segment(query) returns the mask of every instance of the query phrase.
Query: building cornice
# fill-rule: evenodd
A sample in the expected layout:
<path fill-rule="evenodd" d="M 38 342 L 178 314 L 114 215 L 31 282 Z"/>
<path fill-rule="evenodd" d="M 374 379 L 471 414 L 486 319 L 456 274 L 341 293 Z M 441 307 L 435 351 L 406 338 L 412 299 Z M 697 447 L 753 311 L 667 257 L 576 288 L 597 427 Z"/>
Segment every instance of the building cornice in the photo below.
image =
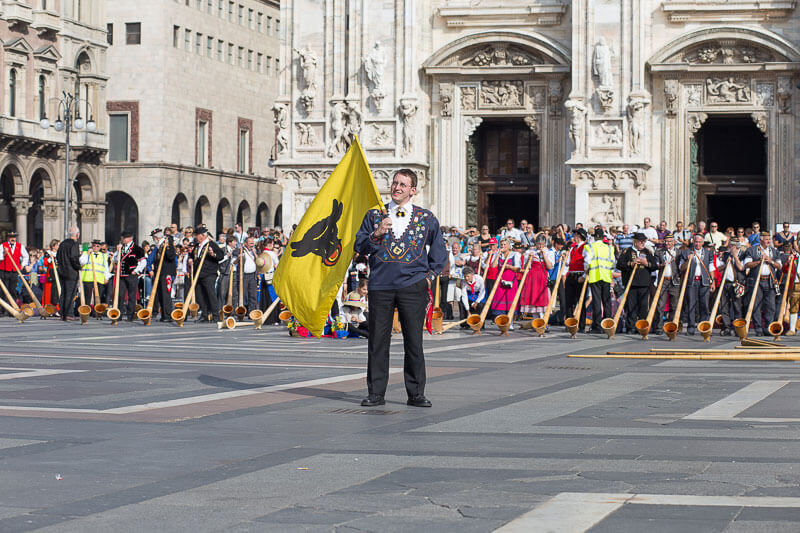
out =
<path fill-rule="evenodd" d="M 662 2 L 661 7 L 672 23 L 700 22 L 765 21 L 788 17 L 797 5 L 797 0 L 750 0 L 698 1 L 667 1 Z"/>
<path fill-rule="evenodd" d="M 105 169 L 164 169 L 182 172 L 188 172 L 210 176 L 268 183 L 273 184 L 277 183 L 277 179 L 273 177 L 264 176 L 253 174 L 243 174 L 234 172 L 222 171 L 210 168 L 155 161 L 157 162 L 136 162 L 132 163 L 124 162 L 111 162 L 103 164 Z"/>

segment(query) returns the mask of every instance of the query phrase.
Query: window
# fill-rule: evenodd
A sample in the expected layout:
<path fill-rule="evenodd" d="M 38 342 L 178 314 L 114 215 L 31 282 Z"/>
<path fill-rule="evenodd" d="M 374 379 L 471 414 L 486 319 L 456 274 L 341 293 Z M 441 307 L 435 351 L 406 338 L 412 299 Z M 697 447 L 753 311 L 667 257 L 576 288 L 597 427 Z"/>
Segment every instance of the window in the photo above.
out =
<path fill-rule="evenodd" d="M 176 25 L 174 26 L 173 27 L 173 45 L 174 49 L 179 47 L 180 35 L 180 27 Z"/>
<path fill-rule="evenodd" d="M 226 0 L 218 0 L 218 14 L 219 18 L 224 19 L 224 1 Z"/>
<path fill-rule="evenodd" d="M 202 9 L 203 0 L 196 0 L 196 5 L 197 9 Z"/>
<path fill-rule="evenodd" d="M 107 26 L 107 42 L 109 45 L 113 45 L 113 23 L 108 23 Z M 47 9 L 45 8 L 43 7 L 43 9 Z"/>
<path fill-rule="evenodd" d="M 230 1 L 228 3 L 228 20 L 233 23 L 234 13 L 234 2 Z"/>
<path fill-rule="evenodd" d="M 191 51 L 191 30 L 185 28 L 184 33 L 184 50 L 189 51 Z"/>
<path fill-rule="evenodd" d="M 237 59 L 238 61 L 238 66 L 242 67 L 244 63 L 244 48 L 242 47 L 238 47 Z"/>
<path fill-rule="evenodd" d="M 269 34 L 271 34 L 272 28 L 272 18 L 271 16 L 267 16 L 266 21 L 266 32 Z"/>
<path fill-rule="evenodd" d="M 275 70 L 276 76 L 280 74 L 279 59 L 277 58 L 275 58 Z"/>
<path fill-rule="evenodd" d="M 113 114 L 109 116 L 109 148 L 108 157 L 110 161 L 128 161 L 129 143 L 129 135 L 128 120 L 129 118 L 127 114 Z"/>
<path fill-rule="evenodd" d="M 238 21 L 239 25 L 244 25 L 244 8 L 242 5 L 238 5 Z"/>
<path fill-rule="evenodd" d="M 46 115 L 47 100 L 46 95 L 46 81 L 45 76 L 41 75 L 39 78 L 38 94 L 39 102 L 39 120 L 45 119 Z"/>
<path fill-rule="evenodd" d="M 272 57 L 267 55 L 265 63 L 265 68 L 266 74 L 269 78 L 271 70 L 272 66 Z"/>
<path fill-rule="evenodd" d="M 228 43 L 228 63 L 232 65 L 234 64 L 234 46 L 232 43 Z"/>
<path fill-rule="evenodd" d="M 247 66 L 248 70 L 253 70 L 253 52 L 252 50 L 248 50 L 247 55 Z"/>
<path fill-rule="evenodd" d="M 208 14 L 212 14 L 213 12 L 213 0 L 207 0 L 207 12 Z"/>
<path fill-rule="evenodd" d="M 239 135 L 239 150 L 238 173 L 247 173 L 247 165 L 249 158 L 249 130 L 240 130 Z"/>
<path fill-rule="evenodd" d="M 208 38 L 207 36 L 206 50 L 206 54 L 208 58 L 213 58 L 213 46 L 214 38 L 210 36 Z"/>
<path fill-rule="evenodd" d="M 141 23 L 126 23 L 126 45 L 137 45 L 141 44 Z"/>
<path fill-rule="evenodd" d="M 201 167 L 207 167 L 207 162 L 208 129 L 208 123 L 204 121 L 199 121 L 197 129 L 197 159 L 196 164 Z"/>
<path fill-rule="evenodd" d="M 263 13 L 258 12 L 260 13 L 257 13 L 257 31 L 260 33 L 264 32 L 263 31 Z"/>
<path fill-rule="evenodd" d="M 203 34 L 198 32 L 195 37 L 195 51 L 198 55 L 202 55 Z"/>
<path fill-rule="evenodd" d="M 224 61 L 224 43 L 222 40 L 218 40 L 217 43 L 217 58 L 220 62 Z"/>
<path fill-rule="evenodd" d="M 43 10 L 47 10 L 47 0 L 41 0 L 41 9 Z"/>
<path fill-rule="evenodd" d="M 252 29 L 253 27 L 254 10 L 252 9 L 248 9 L 248 28 Z"/>
<path fill-rule="evenodd" d="M 279 19 L 275 19 L 275 33 L 279 35 L 280 33 L 280 21 Z"/>
<path fill-rule="evenodd" d="M 16 88 L 17 74 L 16 69 L 11 69 L 9 75 L 9 115 L 12 117 L 16 116 Z"/>
<path fill-rule="evenodd" d="M 258 52 L 257 57 L 257 71 L 259 74 L 263 73 L 263 54 Z"/>

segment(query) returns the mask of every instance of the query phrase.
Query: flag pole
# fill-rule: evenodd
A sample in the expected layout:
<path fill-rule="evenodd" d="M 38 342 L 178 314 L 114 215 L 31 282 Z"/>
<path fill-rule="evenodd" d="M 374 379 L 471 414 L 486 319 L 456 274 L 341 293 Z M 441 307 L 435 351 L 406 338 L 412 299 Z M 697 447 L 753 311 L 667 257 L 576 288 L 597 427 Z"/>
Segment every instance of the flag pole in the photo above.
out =
<path fill-rule="evenodd" d="M 356 144 L 363 160 L 369 172 L 370 178 L 373 184 L 373 190 L 376 196 L 377 202 L 380 208 L 381 213 L 384 217 L 388 215 L 388 212 L 378 190 L 377 185 L 375 181 L 364 152 L 357 135 L 353 134 L 355 144 Z"/>

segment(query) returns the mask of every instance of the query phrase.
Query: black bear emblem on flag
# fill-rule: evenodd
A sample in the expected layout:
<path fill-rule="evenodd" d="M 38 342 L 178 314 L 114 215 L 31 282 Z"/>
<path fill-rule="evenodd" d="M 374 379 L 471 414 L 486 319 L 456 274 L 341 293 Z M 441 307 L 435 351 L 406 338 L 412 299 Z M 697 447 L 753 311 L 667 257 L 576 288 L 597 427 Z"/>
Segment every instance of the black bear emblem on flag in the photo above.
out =
<path fill-rule="evenodd" d="M 292 257 L 302 257 L 310 253 L 320 256 L 325 266 L 332 266 L 336 264 L 341 256 L 342 248 L 341 240 L 338 235 L 338 222 L 341 217 L 343 209 L 343 204 L 334 198 L 332 210 L 330 215 L 314 223 L 306 232 L 299 241 L 291 243 Z"/>

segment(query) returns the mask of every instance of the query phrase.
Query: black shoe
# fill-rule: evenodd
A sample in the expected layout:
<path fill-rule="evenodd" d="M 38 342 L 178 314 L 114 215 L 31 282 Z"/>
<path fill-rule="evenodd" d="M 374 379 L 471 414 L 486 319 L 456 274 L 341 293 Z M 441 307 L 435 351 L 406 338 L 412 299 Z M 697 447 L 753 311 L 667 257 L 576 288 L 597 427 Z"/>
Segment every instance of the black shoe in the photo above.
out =
<path fill-rule="evenodd" d="M 384 397 L 380 395 L 371 394 L 364 398 L 361 403 L 361 406 L 366 407 L 372 407 L 381 405 L 385 405 L 385 401 Z"/>
<path fill-rule="evenodd" d="M 197 322 L 202 322 L 200 323 L 206 322 L 210 322 L 210 320 L 205 316 L 198 318 Z"/>
<path fill-rule="evenodd" d="M 411 397 L 407 400 L 407 405 L 411 406 L 420 407 L 432 407 L 431 403 L 426 397 L 422 395 Z"/>
<path fill-rule="evenodd" d="M 134 321 L 135 317 L 136 316 L 132 315 L 127 318 L 127 321 L 132 322 Z"/>
<path fill-rule="evenodd" d="M 731 331 L 728 329 L 723 329 L 720 334 L 722 336 L 731 336 Z"/>
<path fill-rule="evenodd" d="M 695 334 L 695 330 L 693 329 L 687 329 L 687 334 L 690 336 L 694 336 Z"/>
<path fill-rule="evenodd" d="M 652 333 L 655 335 L 663 335 L 663 330 L 659 329 L 657 329 Z"/>
<path fill-rule="evenodd" d="M 169 323 L 173 321 L 172 320 L 170 317 L 162 316 L 159 320 L 159 322 Z"/>

